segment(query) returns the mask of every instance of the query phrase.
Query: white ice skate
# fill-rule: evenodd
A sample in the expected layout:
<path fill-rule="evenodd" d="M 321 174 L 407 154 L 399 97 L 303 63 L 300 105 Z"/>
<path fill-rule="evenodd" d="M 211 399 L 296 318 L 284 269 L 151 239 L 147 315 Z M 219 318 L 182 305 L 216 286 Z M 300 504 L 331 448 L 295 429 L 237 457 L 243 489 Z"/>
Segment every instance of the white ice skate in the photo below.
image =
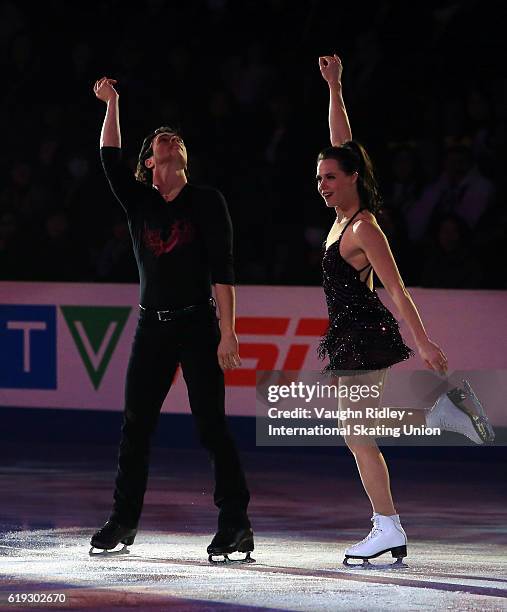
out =
<path fill-rule="evenodd" d="M 407 538 L 402 526 L 398 515 L 386 516 L 375 513 L 372 518 L 373 527 L 369 534 L 360 542 L 348 548 L 345 552 L 345 557 L 343 564 L 348 567 L 352 567 L 364 569 L 385 569 L 393 567 L 407 567 L 403 562 L 403 558 L 407 556 Z M 387 552 L 391 552 L 393 558 L 397 558 L 395 562 L 384 566 L 374 565 L 369 563 L 369 559 L 375 558 Z M 348 559 L 361 559 L 363 564 L 355 563 L 350 563 Z"/>
<path fill-rule="evenodd" d="M 480 402 L 471 387 L 469 382 L 463 379 L 464 389 L 455 388 L 448 392 L 441 395 L 426 416 L 426 424 L 430 427 L 437 427 L 444 430 L 461 433 L 477 444 L 494 441 L 495 436 L 494 431 Z"/>

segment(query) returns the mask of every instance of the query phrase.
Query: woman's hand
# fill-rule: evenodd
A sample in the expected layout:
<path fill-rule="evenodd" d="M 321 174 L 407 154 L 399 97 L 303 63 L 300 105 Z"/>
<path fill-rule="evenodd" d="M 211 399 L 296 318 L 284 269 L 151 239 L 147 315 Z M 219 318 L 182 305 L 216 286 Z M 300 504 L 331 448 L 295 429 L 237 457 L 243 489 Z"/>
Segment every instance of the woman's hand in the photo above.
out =
<path fill-rule="evenodd" d="M 113 85 L 117 83 L 116 79 L 112 79 L 107 77 L 102 77 L 101 79 L 97 80 L 93 88 L 94 93 L 97 98 L 107 103 L 112 100 L 118 99 L 118 92 L 115 90 Z"/>
<path fill-rule="evenodd" d="M 336 54 L 333 56 L 323 56 L 319 57 L 319 65 L 322 76 L 329 85 L 341 85 L 342 65 L 340 58 Z"/>
<path fill-rule="evenodd" d="M 217 354 L 220 367 L 224 370 L 233 369 L 241 366 L 241 361 L 239 355 L 239 346 L 236 334 L 232 331 L 227 333 L 222 333 L 220 342 L 217 350 Z"/>
<path fill-rule="evenodd" d="M 427 339 L 418 346 L 418 351 L 421 358 L 429 369 L 436 371 L 441 374 L 445 375 L 447 373 L 448 365 L 447 358 L 439 346 L 429 339 Z"/>

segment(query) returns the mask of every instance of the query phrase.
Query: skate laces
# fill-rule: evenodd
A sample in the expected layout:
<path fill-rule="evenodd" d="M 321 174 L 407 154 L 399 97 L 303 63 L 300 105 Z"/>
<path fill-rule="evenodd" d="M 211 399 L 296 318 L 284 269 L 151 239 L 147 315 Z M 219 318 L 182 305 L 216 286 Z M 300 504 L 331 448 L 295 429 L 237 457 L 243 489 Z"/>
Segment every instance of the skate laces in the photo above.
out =
<path fill-rule="evenodd" d="M 371 530 L 368 535 L 359 542 L 356 546 L 364 543 L 368 541 L 368 540 L 382 532 L 382 530 L 379 525 L 380 521 L 376 516 L 371 518 L 371 522 L 373 523 L 373 526 Z"/>

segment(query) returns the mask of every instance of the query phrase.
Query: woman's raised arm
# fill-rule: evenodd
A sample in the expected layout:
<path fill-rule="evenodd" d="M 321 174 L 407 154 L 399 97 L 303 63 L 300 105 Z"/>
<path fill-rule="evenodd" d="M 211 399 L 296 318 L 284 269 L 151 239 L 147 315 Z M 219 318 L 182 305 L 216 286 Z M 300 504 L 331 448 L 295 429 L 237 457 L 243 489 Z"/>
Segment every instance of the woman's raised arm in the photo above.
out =
<path fill-rule="evenodd" d="M 329 118 L 330 138 L 332 146 L 339 146 L 352 139 L 351 129 L 342 94 L 342 86 L 341 82 L 342 66 L 340 58 L 336 55 L 332 56 L 325 56 L 319 57 L 319 65 L 322 76 L 328 84 L 330 96 L 329 109 Z"/>

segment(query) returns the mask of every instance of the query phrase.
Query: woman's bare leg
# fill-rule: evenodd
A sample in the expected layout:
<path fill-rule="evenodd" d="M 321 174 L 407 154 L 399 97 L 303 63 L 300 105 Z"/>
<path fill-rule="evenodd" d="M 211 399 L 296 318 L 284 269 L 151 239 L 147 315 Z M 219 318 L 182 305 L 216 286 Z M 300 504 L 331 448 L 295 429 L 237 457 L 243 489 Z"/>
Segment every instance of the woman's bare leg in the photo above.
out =
<path fill-rule="evenodd" d="M 362 483 L 372 505 L 374 512 L 388 516 L 396 514 L 391 492 L 388 468 L 381 452 L 376 443 L 374 438 L 366 436 L 351 435 L 345 437 L 346 444 L 354 455 Z M 354 376 L 340 377 L 339 384 L 349 386 L 354 385 L 379 385 L 382 390 L 385 380 L 386 370 L 381 370 Z M 381 405 L 382 393 L 380 393 L 380 397 L 374 400 L 370 399 L 361 399 L 352 406 L 356 410 L 367 408 L 375 408 Z M 340 410 L 344 410 L 348 407 L 352 407 L 350 401 L 340 399 Z M 372 427 L 375 423 L 368 419 L 362 419 L 360 423 Z M 346 423 L 352 425 L 358 422 L 347 419 Z"/>
<path fill-rule="evenodd" d="M 390 486 L 390 481 L 388 469 L 383 456 L 377 445 L 374 442 L 372 446 L 361 444 L 356 446 L 348 444 L 349 447 L 355 458 L 362 483 L 372 505 L 373 511 L 379 514 L 390 516 L 397 514 L 393 502 Z"/>

